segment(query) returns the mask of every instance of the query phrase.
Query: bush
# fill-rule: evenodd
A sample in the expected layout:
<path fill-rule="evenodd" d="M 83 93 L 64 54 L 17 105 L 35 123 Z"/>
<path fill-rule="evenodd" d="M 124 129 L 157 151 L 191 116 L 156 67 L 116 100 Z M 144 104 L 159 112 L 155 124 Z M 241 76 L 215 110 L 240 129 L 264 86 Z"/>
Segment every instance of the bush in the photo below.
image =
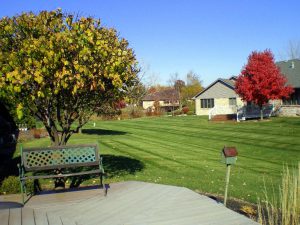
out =
<path fill-rule="evenodd" d="M 20 182 L 19 177 L 14 176 L 10 176 L 4 179 L 0 188 L 1 193 L 6 194 L 15 194 L 20 193 Z M 27 180 L 26 183 L 27 192 L 33 192 L 34 190 L 34 185 L 32 180 Z"/>
<path fill-rule="evenodd" d="M 131 118 L 137 118 L 144 117 L 145 114 L 143 109 L 139 108 L 136 108 L 133 112 L 132 110 L 130 114 Z"/>
<path fill-rule="evenodd" d="M 128 119 L 144 117 L 145 115 L 145 114 L 144 110 L 140 107 L 133 107 L 135 108 L 128 106 L 130 107 L 127 107 L 121 110 L 121 119 Z"/>
<path fill-rule="evenodd" d="M 154 115 L 155 114 L 151 111 L 147 110 L 146 112 L 146 116 L 148 116 L 149 117 Z"/>
<path fill-rule="evenodd" d="M 42 133 L 40 129 L 33 129 L 32 133 L 33 131 L 33 136 L 36 140 L 37 139 L 41 138 L 41 133 Z"/>
<path fill-rule="evenodd" d="M 4 180 L 2 183 L 1 188 L 1 192 L 5 194 L 12 194 L 19 193 L 20 191 L 20 182 L 18 177 L 12 176 L 10 176 L 5 179 Z"/>
<path fill-rule="evenodd" d="M 183 114 L 181 113 L 183 112 L 179 110 L 175 110 L 174 112 L 173 110 L 173 115 L 176 116 Z"/>
<path fill-rule="evenodd" d="M 35 138 L 36 139 L 47 137 L 49 136 L 49 135 L 46 129 L 42 128 L 37 129 L 35 128 L 33 129 L 19 132 L 18 141 L 22 143 L 23 142 L 31 140 Z"/>
<path fill-rule="evenodd" d="M 187 114 L 189 111 L 189 107 L 186 106 L 182 108 L 182 112 L 183 114 Z"/>
<path fill-rule="evenodd" d="M 189 109 L 188 115 L 192 115 L 195 114 L 195 101 L 186 101 L 184 104 L 184 106 L 188 107 Z"/>

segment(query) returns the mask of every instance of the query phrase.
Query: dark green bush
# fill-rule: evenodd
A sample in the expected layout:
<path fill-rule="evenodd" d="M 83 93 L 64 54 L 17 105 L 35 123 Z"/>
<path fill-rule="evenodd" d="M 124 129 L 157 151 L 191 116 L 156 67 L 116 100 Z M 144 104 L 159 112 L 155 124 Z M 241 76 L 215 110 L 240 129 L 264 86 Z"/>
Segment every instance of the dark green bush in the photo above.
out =
<path fill-rule="evenodd" d="M 20 191 L 20 185 L 19 178 L 14 176 L 10 176 L 3 180 L 1 187 L 1 192 L 4 194 L 12 194 L 19 193 Z"/>
<path fill-rule="evenodd" d="M 5 178 L 2 183 L 0 189 L 1 193 L 4 194 L 15 194 L 20 193 L 20 184 L 19 177 L 14 176 L 10 176 L 6 178 Z M 32 180 L 27 180 L 26 183 L 27 192 L 33 192 L 34 188 L 34 185 Z"/>

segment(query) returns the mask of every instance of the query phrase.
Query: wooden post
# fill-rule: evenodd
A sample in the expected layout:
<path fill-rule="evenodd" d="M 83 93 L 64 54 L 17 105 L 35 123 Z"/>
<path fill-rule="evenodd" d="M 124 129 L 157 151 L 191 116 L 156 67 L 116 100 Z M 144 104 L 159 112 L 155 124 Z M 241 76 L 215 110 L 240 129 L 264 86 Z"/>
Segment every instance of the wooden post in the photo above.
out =
<path fill-rule="evenodd" d="M 226 179 L 225 193 L 224 198 L 224 204 L 226 207 L 227 198 L 228 188 L 230 175 L 230 171 L 231 165 L 229 164 L 227 164 Z"/>

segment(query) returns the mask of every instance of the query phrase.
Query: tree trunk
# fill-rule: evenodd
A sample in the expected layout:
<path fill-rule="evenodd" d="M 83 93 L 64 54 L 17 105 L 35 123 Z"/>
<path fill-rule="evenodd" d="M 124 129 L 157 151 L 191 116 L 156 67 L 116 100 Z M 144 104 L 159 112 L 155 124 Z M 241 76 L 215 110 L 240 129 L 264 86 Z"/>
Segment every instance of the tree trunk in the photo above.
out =
<path fill-rule="evenodd" d="M 264 107 L 260 106 L 260 119 L 263 120 L 263 108 Z"/>
<path fill-rule="evenodd" d="M 179 93 L 179 110 L 182 111 L 182 104 L 180 91 Z"/>
<path fill-rule="evenodd" d="M 51 146 L 59 146 L 66 145 L 67 142 L 70 136 L 70 132 L 66 132 L 62 133 L 58 131 L 57 131 L 56 127 L 52 126 L 51 127 L 45 124 L 44 124 L 49 135 L 51 142 Z"/>

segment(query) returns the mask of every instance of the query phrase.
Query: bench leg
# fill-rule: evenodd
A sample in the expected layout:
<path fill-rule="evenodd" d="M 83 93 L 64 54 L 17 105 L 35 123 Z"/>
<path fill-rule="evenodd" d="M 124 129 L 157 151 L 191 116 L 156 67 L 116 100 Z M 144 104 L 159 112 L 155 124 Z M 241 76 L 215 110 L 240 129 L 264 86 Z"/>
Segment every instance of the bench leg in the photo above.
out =
<path fill-rule="evenodd" d="M 104 188 L 103 187 L 103 174 L 101 172 L 100 177 L 100 187 Z"/>
<path fill-rule="evenodd" d="M 24 185 L 24 181 L 22 180 L 20 180 L 20 186 L 22 198 L 22 202 L 23 206 L 25 202 L 24 195 L 24 189 L 25 189 Z"/>
<path fill-rule="evenodd" d="M 24 172 L 22 166 L 19 164 L 17 164 L 19 171 L 20 188 L 20 189 L 22 197 L 22 202 L 23 206 L 25 202 L 24 195 L 24 190 L 26 194 L 26 191 L 25 182 L 22 178 L 24 177 Z"/>

